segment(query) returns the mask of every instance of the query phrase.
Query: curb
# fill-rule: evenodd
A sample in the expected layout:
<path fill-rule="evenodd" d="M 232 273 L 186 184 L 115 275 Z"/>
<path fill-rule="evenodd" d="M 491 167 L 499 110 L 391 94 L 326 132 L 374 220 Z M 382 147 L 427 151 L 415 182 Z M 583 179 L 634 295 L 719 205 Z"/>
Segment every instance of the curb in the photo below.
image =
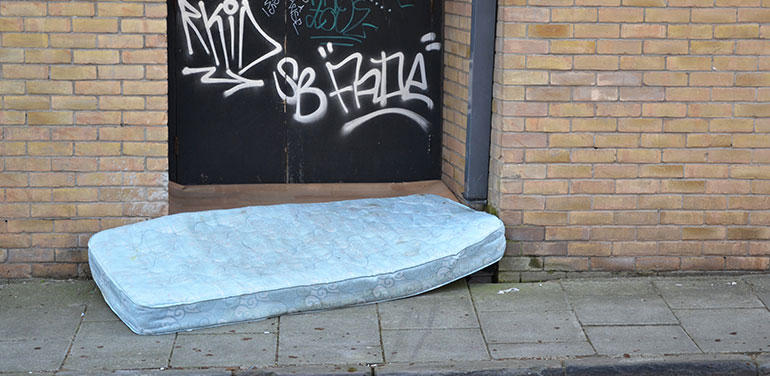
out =
<path fill-rule="evenodd" d="M 600 364 L 590 365 L 566 364 L 563 375 L 569 376 L 630 375 L 649 376 L 655 375 L 688 376 L 720 376 L 724 375 L 747 376 L 753 376 L 758 374 L 758 366 L 750 360 L 743 361 L 737 360 L 715 360 L 712 361 L 653 362 L 632 364 Z"/>
<path fill-rule="evenodd" d="M 288 367 L 240 370 L 221 369 L 129 370 L 93 372 L 61 371 L 54 374 L 58 376 L 91 375 L 136 376 L 340 376 L 527 376 L 698 376 L 770 376 L 770 355 L 763 355 L 756 358 L 742 355 L 732 355 L 716 356 L 703 355 L 686 357 L 676 356 L 672 357 L 631 359 L 605 358 L 587 358 L 561 361 L 533 360 L 511 361 L 482 361 L 442 363 L 398 363 L 375 366 L 363 365 Z"/>
<path fill-rule="evenodd" d="M 588 359 L 568 360 L 561 362 L 531 361 L 460 363 L 447 366 L 437 365 L 386 365 L 374 369 L 374 375 L 387 376 L 489 376 L 493 375 L 514 376 L 526 375 L 539 376 L 668 376 L 770 376 L 770 358 L 759 364 L 749 356 L 731 356 L 723 359 L 715 358 L 711 359 L 700 357 L 692 359 L 673 358 L 643 359 Z"/>

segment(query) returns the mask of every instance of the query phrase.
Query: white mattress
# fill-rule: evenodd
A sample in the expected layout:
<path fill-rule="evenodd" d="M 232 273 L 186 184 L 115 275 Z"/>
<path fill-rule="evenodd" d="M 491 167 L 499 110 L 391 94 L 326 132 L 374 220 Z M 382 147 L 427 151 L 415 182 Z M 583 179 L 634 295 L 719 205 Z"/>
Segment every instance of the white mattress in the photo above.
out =
<path fill-rule="evenodd" d="M 504 225 L 498 218 L 435 195 L 414 195 L 394 198 L 357 200 L 315 204 L 289 204 L 178 214 L 99 232 L 89 240 L 89 261 L 93 277 L 110 307 L 131 330 L 139 334 L 160 334 L 263 319 L 284 314 L 378 302 L 415 295 L 444 285 L 495 263 L 502 257 L 505 248 Z"/>

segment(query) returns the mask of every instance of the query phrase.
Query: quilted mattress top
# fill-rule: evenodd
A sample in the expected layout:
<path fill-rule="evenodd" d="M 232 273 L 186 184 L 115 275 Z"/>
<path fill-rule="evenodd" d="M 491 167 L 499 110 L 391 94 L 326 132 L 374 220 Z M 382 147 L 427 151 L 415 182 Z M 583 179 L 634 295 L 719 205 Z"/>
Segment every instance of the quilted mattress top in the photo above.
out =
<path fill-rule="evenodd" d="M 164 307 L 292 287 L 330 283 L 402 270 L 456 254 L 504 227 L 498 218 L 435 195 L 413 195 L 386 199 L 369 199 L 313 204 L 290 204 L 177 214 L 96 233 L 89 241 L 90 254 L 115 286 L 136 304 L 147 307 Z"/>

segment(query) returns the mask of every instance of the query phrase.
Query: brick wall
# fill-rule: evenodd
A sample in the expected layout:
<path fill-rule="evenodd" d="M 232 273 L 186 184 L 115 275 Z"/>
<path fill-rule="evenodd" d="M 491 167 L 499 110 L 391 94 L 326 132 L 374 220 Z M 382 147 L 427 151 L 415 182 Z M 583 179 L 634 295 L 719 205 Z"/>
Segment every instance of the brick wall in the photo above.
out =
<path fill-rule="evenodd" d="M 564 271 L 768 270 L 770 258 L 770 20 L 770 0 L 500 0 L 492 161 L 494 179 L 490 199 L 508 225 L 509 253 L 501 266 L 503 280 L 531 279 L 559 275 Z"/>
<path fill-rule="evenodd" d="M 459 198 L 464 190 L 465 147 L 468 105 L 468 79 L 470 64 L 471 0 L 445 1 L 444 34 L 444 67 L 443 120 L 443 150 L 442 179 Z"/>
<path fill-rule="evenodd" d="M 165 2 L 75 1 L 2 1 L 0 8 L 0 219 L 0 278 L 41 277 L 69 277 L 86 274 L 86 245 L 90 235 L 97 231 L 164 214 L 167 210 L 167 87 Z"/>
<path fill-rule="evenodd" d="M 509 248 L 501 267 L 503 279 L 535 279 L 581 271 L 768 270 L 770 260 L 770 0 L 528 0 L 499 0 L 490 201 L 508 227 Z M 0 2 L 0 257 L 0 278 L 85 275 L 86 242 L 93 232 L 167 213 L 167 128 L 165 1 L 4 1 Z M 445 2 L 444 130 L 443 179 L 458 196 L 463 190 L 468 83 L 471 0 Z"/>

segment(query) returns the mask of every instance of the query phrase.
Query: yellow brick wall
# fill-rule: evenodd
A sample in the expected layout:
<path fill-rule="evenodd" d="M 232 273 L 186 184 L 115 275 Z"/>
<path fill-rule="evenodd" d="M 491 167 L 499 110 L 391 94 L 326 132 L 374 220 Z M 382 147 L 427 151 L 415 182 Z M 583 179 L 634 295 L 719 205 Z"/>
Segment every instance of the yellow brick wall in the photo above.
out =
<path fill-rule="evenodd" d="M 464 190 L 465 147 L 468 106 L 468 79 L 470 64 L 471 0 L 459 0 L 444 2 L 444 66 L 443 121 L 442 179 L 459 198 Z"/>
<path fill-rule="evenodd" d="M 167 128 L 166 1 L 17 1 L 1 0 L 0 6 L 0 178 L 0 278 L 47 277 L 69 277 L 87 274 L 86 244 L 94 232 L 167 213 Z"/>
<path fill-rule="evenodd" d="M 508 227 L 509 248 L 501 266 L 503 280 L 535 279 L 582 271 L 767 270 L 770 265 L 770 30 L 770 1 L 758 0 L 499 0 L 490 194 L 488 198 Z M 0 2 L 0 259 L 0 278 L 84 276 L 88 236 L 97 231 L 167 213 L 167 89 L 165 1 L 4 1 Z M 458 196 L 463 190 L 470 45 L 471 0 L 445 1 L 443 179 Z"/>
<path fill-rule="evenodd" d="M 691 270 L 767 270 L 770 263 L 770 86 L 770 0 L 503 0 L 499 1 L 495 103 L 493 126 L 493 185 L 490 198 L 508 227 L 508 255 L 501 265 L 503 280 L 543 278 L 573 271 L 615 271 L 648 272 Z"/>

